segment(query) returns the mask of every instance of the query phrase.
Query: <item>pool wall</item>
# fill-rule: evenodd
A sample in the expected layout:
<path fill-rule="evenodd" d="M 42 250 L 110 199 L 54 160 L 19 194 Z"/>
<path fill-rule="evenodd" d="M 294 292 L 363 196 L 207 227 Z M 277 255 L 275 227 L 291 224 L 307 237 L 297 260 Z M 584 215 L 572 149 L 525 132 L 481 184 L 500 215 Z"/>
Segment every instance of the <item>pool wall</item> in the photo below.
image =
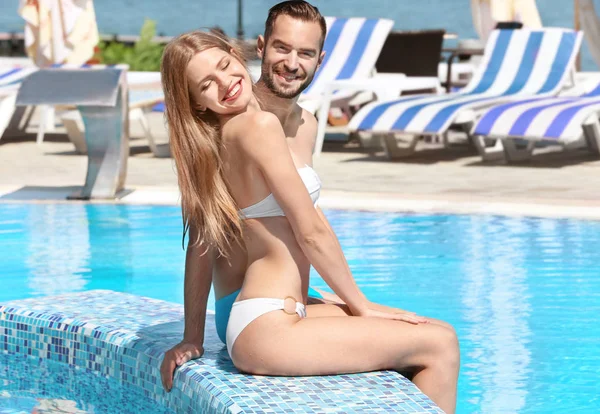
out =
<path fill-rule="evenodd" d="M 113 378 L 139 388 L 148 397 L 176 412 L 201 413 L 357 412 L 443 413 L 409 381 L 395 372 L 387 371 L 350 375 L 302 377 L 273 377 L 242 375 L 234 367 L 223 344 L 218 340 L 214 324 L 214 314 L 207 317 L 204 357 L 188 363 L 176 371 L 173 391 L 166 393 L 162 388 L 159 369 L 164 352 L 180 340 L 183 329 L 183 306 L 173 303 L 106 290 L 97 290 L 8 302 L 0 306 L 0 348 L 4 353 L 28 355 L 34 358 L 58 361 L 73 367 Z"/>

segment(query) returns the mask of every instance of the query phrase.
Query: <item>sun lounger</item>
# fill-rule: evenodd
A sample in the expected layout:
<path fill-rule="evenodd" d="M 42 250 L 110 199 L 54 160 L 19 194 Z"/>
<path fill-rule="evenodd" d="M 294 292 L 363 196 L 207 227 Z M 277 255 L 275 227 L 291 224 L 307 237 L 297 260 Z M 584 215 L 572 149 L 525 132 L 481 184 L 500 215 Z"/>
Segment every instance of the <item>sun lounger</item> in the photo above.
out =
<path fill-rule="evenodd" d="M 12 66 L 14 65 L 7 66 L 3 66 L 0 59 L 0 93 L 15 91 L 17 90 L 22 80 L 30 74 L 37 70 L 37 67 L 30 67 Z"/>
<path fill-rule="evenodd" d="M 474 125 L 471 132 L 480 153 L 485 160 L 502 159 L 509 161 L 520 161 L 530 159 L 537 142 L 550 142 L 569 148 L 585 146 L 589 149 L 600 154 L 600 127 L 599 123 L 600 107 L 600 83 L 593 90 L 578 97 L 561 97 L 525 99 L 489 108 Z M 495 140 L 489 147 L 486 143 Z"/>
<path fill-rule="evenodd" d="M 375 71 L 375 65 L 385 41 L 393 26 L 393 21 L 388 19 L 344 18 L 326 17 L 327 27 L 327 34 L 324 45 L 325 57 L 312 82 L 299 98 L 299 104 L 306 109 L 313 113 L 318 112 L 319 123 L 316 149 L 320 150 L 323 141 L 329 110 L 332 105 L 342 105 L 358 93 L 364 91 L 371 91 L 381 96 L 398 96 L 401 90 L 393 91 L 400 85 L 404 75 L 398 76 L 398 81 L 392 82 L 388 76 L 386 83 L 369 81 Z"/>
<path fill-rule="evenodd" d="M 323 93 L 331 81 L 362 79 L 371 77 L 375 64 L 386 39 L 393 26 L 393 21 L 388 19 L 342 18 L 326 17 L 327 33 L 323 49 L 325 53 L 325 57 L 312 82 L 302 93 L 299 101 L 321 100 Z"/>
<path fill-rule="evenodd" d="M 35 67 L 25 67 L 10 65 L 3 65 L 1 58 L 0 60 L 0 138 L 1 138 L 11 119 L 14 112 L 16 95 L 22 80 L 30 74 L 38 69 Z"/>
<path fill-rule="evenodd" d="M 138 122 L 142 129 L 145 137 L 148 141 L 149 148 L 156 157 L 162 158 L 171 155 L 167 147 L 156 143 L 146 117 L 146 113 L 152 110 L 153 106 L 165 100 L 162 90 L 158 89 L 139 90 L 130 88 L 129 93 L 129 122 Z M 82 118 L 78 110 L 71 110 L 62 115 L 61 118 L 70 140 L 74 144 L 76 152 L 83 154 L 87 153 L 87 149 L 85 139 L 85 130 Z"/>
<path fill-rule="evenodd" d="M 10 62 L 10 59 L 0 59 L 0 110 L 0 139 L 13 115 L 15 107 L 14 102 L 17 93 L 23 80 L 31 74 L 37 71 L 39 68 L 33 64 L 29 65 L 16 66 L 12 64 L 2 65 L 5 61 Z M 54 106 L 40 105 L 40 119 L 36 141 L 42 144 L 46 129 L 54 125 Z M 101 69 L 107 67 L 107 65 L 75 65 L 67 64 L 61 65 L 57 64 L 50 67 L 55 68 L 71 69 L 82 68 L 90 68 Z M 113 67 L 125 67 L 122 65 L 117 65 Z"/>
<path fill-rule="evenodd" d="M 488 39 L 481 65 L 463 92 L 445 95 L 431 96 L 409 96 L 396 99 L 380 100 L 370 103 L 356 113 L 349 123 L 349 131 L 366 131 L 383 135 L 387 151 L 392 156 L 404 156 L 412 153 L 420 135 L 441 135 L 446 133 L 451 125 L 459 125 L 466 133 L 470 132 L 472 124 L 483 109 L 501 103 L 526 97 L 547 97 L 556 95 L 564 88 L 573 72 L 574 61 L 581 44 L 582 33 L 566 29 L 553 28 L 541 30 L 495 30 Z M 398 148 L 394 133 L 410 134 L 408 146 Z"/>
<path fill-rule="evenodd" d="M 97 70 L 77 69 L 40 69 L 24 79 L 17 95 L 16 106 L 44 105 L 53 106 L 60 105 L 77 107 L 84 117 L 87 126 L 86 137 L 88 166 L 84 185 L 81 190 L 69 196 L 69 198 L 84 199 L 112 199 L 123 193 L 129 153 L 129 135 L 127 129 L 128 105 L 126 67 L 109 68 Z"/>
<path fill-rule="evenodd" d="M 129 93 L 129 122 L 138 122 L 141 127 L 148 142 L 149 148 L 156 157 L 166 157 L 170 154 L 166 146 L 156 143 L 146 117 L 146 114 L 151 111 L 156 104 L 163 102 L 164 98 L 160 81 L 160 72 L 127 72 L 127 78 Z M 71 110 L 62 115 L 61 117 L 69 138 L 73 143 L 77 152 L 82 154 L 86 153 L 84 134 L 84 127 L 81 116 L 77 110 Z"/>
<path fill-rule="evenodd" d="M 129 120 L 135 122 L 139 122 L 149 143 L 150 148 L 156 156 L 163 157 L 168 155 L 164 147 L 155 143 L 145 115 L 157 103 L 164 99 L 160 82 L 160 72 L 127 72 L 127 78 L 129 93 Z M 0 139 L 14 114 L 16 94 L 24 78 L 38 70 L 37 66 L 26 66 L 20 67 L 9 65 L 3 67 L 0 59 Z M 61 115 L 61 116 L 69 137 L 74 144 L 77 152 L 86 153 L 83 122 L 77 110 L 71 110 Z M 41 108 L 40 119 L 36 141 L 41 144 L 48 125 L 54 125 L 54 106 L 43 105 Z M 100 69 L 107 67 L 107 65 L 52 65 L 56 68 L 71 69 L 81 68 Z M 117 65 L 112 67 L 120 68 L 124 65 Z"/>

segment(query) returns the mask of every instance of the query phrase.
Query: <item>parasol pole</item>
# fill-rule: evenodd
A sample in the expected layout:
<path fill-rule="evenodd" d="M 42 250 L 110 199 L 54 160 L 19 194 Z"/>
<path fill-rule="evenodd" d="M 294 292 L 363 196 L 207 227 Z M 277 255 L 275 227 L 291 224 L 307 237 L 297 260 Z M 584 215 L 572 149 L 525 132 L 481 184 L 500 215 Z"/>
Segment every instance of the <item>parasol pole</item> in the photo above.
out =
<path fill-rule="evenodd" d="M 237 18 L 237 36 L 239 40 L 243 40 L 244 39 L 243 18 L 243 0 L 238 0 L 237 3 L 238 7 Z"/>
<path fill-rule="evenodd" d="M 580 15 L 579 0 L 574 0 L 574 29 L 577 31 L 581 30 L 580 17 Z M 579 51 L 576 57 L 575 65 L 576 71 L 580 71 L 581 69 L 581 55 Z"/>

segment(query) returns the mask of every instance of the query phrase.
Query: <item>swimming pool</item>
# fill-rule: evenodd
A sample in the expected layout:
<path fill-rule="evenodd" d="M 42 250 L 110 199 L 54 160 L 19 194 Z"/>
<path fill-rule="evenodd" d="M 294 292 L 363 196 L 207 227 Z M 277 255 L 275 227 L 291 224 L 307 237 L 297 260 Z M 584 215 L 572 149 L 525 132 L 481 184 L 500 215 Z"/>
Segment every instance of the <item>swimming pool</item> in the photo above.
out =
<path fill-rule="evenodd" d="M 127 413 L 168 414 L 172 412 L 145 395 L 138 388 L 89 372 L 65 367 L 65 364 L 48 360 L 29 358 L 22 355 L 14 355 L 0 354 L 0 414 L 43 413 L 69 413 L 74 414 L 93 413 L 97 414 L 114 412 L 115 407 L 119 407 L 119 412 Z"/>
<path fill-rule="evenodd" d="M 596 321 L 600 306 L 600 222 L 479 216 L 409 215 L 338 211 L 327 211 L 327 215 L 336 231 L 358 283 L 371 300 L 412 310 L 422 314 L 446 320 L 456 327 L 461 343 L 462 357 L 458 412 L 529 413 L 566 412 L 597 412 L 600 408 L 600 329 Z M 181 246 L 181 215 L 177 207 L 67 204 L 0 204 L 0 246 L 2 271 L 0 301 L 94 289 L 110 289 L 182 303 L 184 253 Z M 313 274 L 312 286 L 326 286 L 322 280 Z"/>

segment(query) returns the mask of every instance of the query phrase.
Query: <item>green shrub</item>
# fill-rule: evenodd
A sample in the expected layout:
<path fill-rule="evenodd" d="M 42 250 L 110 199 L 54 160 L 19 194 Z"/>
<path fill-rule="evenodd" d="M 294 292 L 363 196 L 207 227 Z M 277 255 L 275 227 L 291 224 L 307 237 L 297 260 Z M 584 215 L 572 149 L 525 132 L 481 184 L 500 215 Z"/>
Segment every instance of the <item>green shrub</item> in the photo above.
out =
<path fill-rule="evenodd" d="M 141 29 L 139 38 L 133 46 L 128 46 L 121 43 L 113 42 L 100 42 L 98 46 L 99 51 L 97 57 L 101 64 L 129 64 L 129 71 L 159 71 L 162 54 L 165 46 L 152 40 L 156 33 L 156 22 L 152 20 L 146 19 Z"/>

